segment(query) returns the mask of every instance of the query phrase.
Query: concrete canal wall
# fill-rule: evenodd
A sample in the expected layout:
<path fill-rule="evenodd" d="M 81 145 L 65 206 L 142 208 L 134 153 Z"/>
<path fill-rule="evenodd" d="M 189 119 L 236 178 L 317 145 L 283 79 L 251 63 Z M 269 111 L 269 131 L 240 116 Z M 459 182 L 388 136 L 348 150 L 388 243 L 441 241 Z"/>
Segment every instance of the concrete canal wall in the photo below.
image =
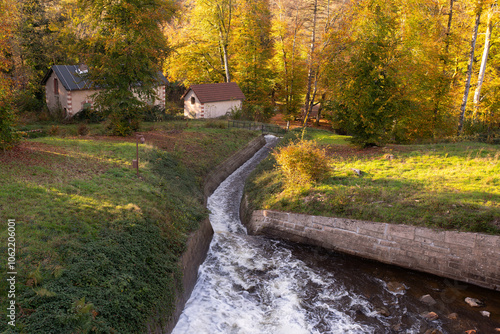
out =
<path fill-rule="evenodd" d="M 249 212 L 245 211 L 246 203 L 245 199 L 242 203 L 242 216 L 250 234 L 261 234 L 305 244 L 313 245 L 419 271 L 425 272 L 473 284 L 495 290 L 500 290 L 500 237 L 476 233 L 468 233 L 452 231 L 441 231 L 427 228 L 338 218 L 332 218 L 263 210 Z"/>

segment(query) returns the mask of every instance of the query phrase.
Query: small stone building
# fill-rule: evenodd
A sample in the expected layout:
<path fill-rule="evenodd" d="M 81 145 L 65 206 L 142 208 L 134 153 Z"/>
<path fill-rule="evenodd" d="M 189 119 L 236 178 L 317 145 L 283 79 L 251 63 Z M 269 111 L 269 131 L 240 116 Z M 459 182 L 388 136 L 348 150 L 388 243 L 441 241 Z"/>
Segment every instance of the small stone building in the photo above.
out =
<path fill-rule="evenodd" d="M 53 65 L 43 78 L 42 83 L 45 87 L 46 97 L 46 101 L 48 108 L 51 112 L 62 110 L 65 116 L 69 118 L 85 108 L 89 108 L 93 106 L 92 95 L 99 91 L 96 89 L 92 89 L 92 84 L 81 76 L 88 72 L 88 68 L 84 65 Z M 165 106 L 165 89 L 167 81 L 163 74 L 158 73 L 158 86 L 156 89 L 157 100 L 150 102 L 154 105 L 158 105 Z"/>
<path fill-rule="evenodd" d="M 184 100 L 184 116 L 188 118 L 214 118 L 223 116 L 235 109 L 240 108 L 245 97 L 237 83 L 231 82 L 229 83 L 203 84 L 189 86 L 190 87 L 182 97 Z"/>

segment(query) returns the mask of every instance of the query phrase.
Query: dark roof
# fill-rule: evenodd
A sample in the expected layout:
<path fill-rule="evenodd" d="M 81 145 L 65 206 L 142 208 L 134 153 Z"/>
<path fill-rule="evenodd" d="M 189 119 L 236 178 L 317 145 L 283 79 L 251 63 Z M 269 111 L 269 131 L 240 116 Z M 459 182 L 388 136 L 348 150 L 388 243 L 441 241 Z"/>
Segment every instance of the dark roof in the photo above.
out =
<path fill-rule="evenodd" d="M 245 96 L 239 87 L 237 83 L 233 82 L 227 83 L 203 84 L 191 85 L 182 98 L 184 98 L 188 93 L 191 89 L 196 95 L 201 103 L 217 102 L 235 100 L 244 100 Z"/>
<path fill-rule="evenodd" d="M 91 82 L 81 77 L 84 72 L 80 71 L 80 66 L 76 65 L 53 65 L 46 74 L 41 83 L 45 85 L 53 71 L 55 73 L 66 90 L 70 91 L 79 90 L 87 90 L 92 88 Z M 158 78 L 161 83 L 166 84 L 167 80 L 161 72 L 158 73 Z"/>

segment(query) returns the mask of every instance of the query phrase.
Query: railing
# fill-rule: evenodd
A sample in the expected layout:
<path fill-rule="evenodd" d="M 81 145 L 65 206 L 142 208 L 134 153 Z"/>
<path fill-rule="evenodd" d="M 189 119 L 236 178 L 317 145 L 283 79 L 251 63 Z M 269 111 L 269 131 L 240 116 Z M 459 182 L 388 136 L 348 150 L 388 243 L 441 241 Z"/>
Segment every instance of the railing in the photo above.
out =
<path fill-rule="evenodd" d="M 255 131 L 260 131 L 264 134 L 270 134 L 281 135 L 286 133 L 286 129 L 281 128 L 279 125 L 247 121 L 233 120 L 228 120 L 228 128 L 242 128 Z"/>

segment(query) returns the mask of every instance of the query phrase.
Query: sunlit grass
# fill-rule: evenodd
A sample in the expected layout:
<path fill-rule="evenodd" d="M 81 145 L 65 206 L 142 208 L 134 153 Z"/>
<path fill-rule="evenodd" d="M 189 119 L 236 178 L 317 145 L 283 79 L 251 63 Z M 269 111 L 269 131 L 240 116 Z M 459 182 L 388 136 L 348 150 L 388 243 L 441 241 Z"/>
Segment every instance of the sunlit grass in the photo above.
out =
<path fill-rule="evenodd" d="M 477 143 L 460 143 L 433 145 L 393 146 L 363 151 L 359 151 L 330 144 L 325 144 L 337 140 L 337 136 L 332 135 L 332 141 L 328 137 L 328 132 L 308 136 L 321 138 L 320 142 L 330 147 L 331 152 L 329 176 L 320 182 L 303 187 L 299 193 L 288 191 L 279 172 L 273 168 L 273 161 L 259 167 L 259 171 L 253 175 L 248 189 L 255 200 L 254 207 L 326 216 L 345 217 L 374 221 L 438 227 L 442 228 L 493 233 L 500 233 L 500 150 L 499 146 Z M 361 177 L 354 171 L 361 170 Z"/>
<path fill-rule="evenodd" d="M 307 133 L 310 137 L 312 139 L 323 145 L 345 145 L 349 143 L 348 141 L 349 137 L 347 136 L 337 135 L 329 132 L 323 131 L 308 131 Z"/>

